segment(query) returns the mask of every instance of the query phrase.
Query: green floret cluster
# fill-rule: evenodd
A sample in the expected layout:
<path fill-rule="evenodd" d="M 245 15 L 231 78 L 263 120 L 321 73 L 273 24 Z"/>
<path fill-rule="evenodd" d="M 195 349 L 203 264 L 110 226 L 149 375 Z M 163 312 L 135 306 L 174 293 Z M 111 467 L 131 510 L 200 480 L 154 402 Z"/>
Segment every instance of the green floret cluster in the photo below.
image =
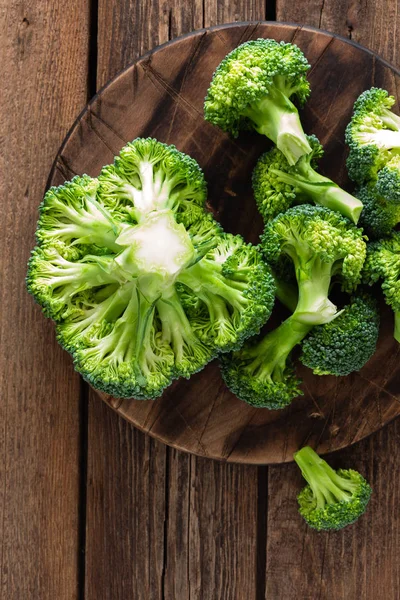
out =
<path fill-rule="evenodd" d="M 307 482 L 306 487 L 298 494 L 299 512 L 310 527 L 319 531 L 339 530 L 355 522 L 365 511 L 372 492 L 371 487 L 360 473 L 351 469 L 340 469 L 336 471 L 329 466 L 327 462 L 320 458 L 316 452 L 309 447 L 304 447 L 294 454 L 294 458 L 300 469 L 304 478 Z"/>
<path fill-rule="evenodd" d="M 376 300 L 370 295 L 364 292 L 351 298 L 349 303 L 335 320 L 327 324 L 314 327 L 302 343 L 300 361 L 306 366 L 312 369 L 315 375 L 326 375 L 345 376 L 362 368 L 369 360 L 375 352 L 379 331 L 380 318 Z"/>
<path fill-rule="evenodd" d="M 291 99 L 296 99 L 301 106 L 309 96 L 310 89 L 306 74 L 310 66 L 302 51 L 295 45 L 270 39 L 260 39 L 246 42 L 230 52 L 216 69 L 205 100 L 204 111 L 205 119 L 236 137 L 240 129 L 254 128 L 257 132 L 270 138 L 285 155 L 290 164 L 295 164 L 301 155 L 309 153 L 311 149 L 302 128 L 297 109 Z"/>
<path fill-rule="evenodd" d="M 395 319 L 394 330 L 394 338 L 400 343 L 400 232 L 392 232 L 390 236 L 369 244 L 363 274 L 365 282 L 372 285 L 380 280 L 386 302 L 393 310 Z"/>
<path fill-rule="evenodd" d="M 77 371 L 95 387 L 117 397 L 155 398 L 177 377 L 188 377 L 205 366 L 216 354 L 239 347 L 247 337 L 256 334 L 269 316 L 274 300 L 274 281 L 258 250 L 240 237 L 227 234 L 205 209 L 206 185 L 201 169 L 195 161 L 175 148 L 151 139 L 138 139 L 124 147 L 112 166 L 105 166 L 97 180 L 84 175 L 48 191 L 41 206 L 37 234 L 38 245 L 30 258 L 27 280 L 28 289 L 42 306 L 46 315 L 56 321 L 57 339 L 72 354 Z M 197 311 L 187 310 L 188 297 L 192 305 L 197 304 Z"/>
<path fill-rule="evenodd" d="M 279 214 L 286 211 L 292 204 L 314 203 L 339 212 L 357 224 L 363 206 L 361 201 L 342 189 L 330 179 L 320 174 L 316 170 L 318 160 L 323 154 L 323 147 L 315 136 L 307 136 L 311 149 L 310 153 L 302 156 L 292 167 L 278 148 L 274 148 L 261 156 L 253 172 L 252 180 L 254 195 L 258 208 L 266 223 Z"/>

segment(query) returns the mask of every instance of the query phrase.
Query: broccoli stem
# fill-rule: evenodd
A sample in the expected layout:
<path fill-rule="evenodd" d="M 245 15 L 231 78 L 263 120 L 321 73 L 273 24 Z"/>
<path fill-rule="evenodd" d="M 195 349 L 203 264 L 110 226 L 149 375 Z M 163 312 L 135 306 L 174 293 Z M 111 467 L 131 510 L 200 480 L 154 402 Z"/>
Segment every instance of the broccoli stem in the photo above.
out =
<path fill-rule="evenodd" d="M 163 294 L 162 298 L 157 301 L 156 306 L 162 325 L 162 336 L 164 340 L 172 346 L 176 359 L 178 365 L 184 358 L 186 345 L 193 346 L 197 345 L 199 342 L 183 309 L 180 299 L 174 286 Z"/>
<path fill-rule="evenodd" d="M 262 100 L 248 106 L 243 115 L 252 121 L 256 130 L 259 133 L 266 136 L 274 142 L 280 151 L 284 154 L 290 165 L 296 164 L 300 157 L 311 152 L 311 148 L 303 130 L 297 109 L 287 96 L 279 90 L 276 89 L 265 96 Z"/>
<path fill-rule="evenodd" d="M 287 367 L 287 359 L 295 346 L 300 343 L 309 332 L 313 326 L 300 322 L 292 315 L 284 321 L 275 329 L 269 332 L 256 345 L 246 348 L 242 353 L 239 351 L 243 358 L 254 359 L 244 368 L 248 373 L 261 379 L 277 382 L 281 382 L 285 381 L 285 371 Z"/>
<path fill-rule="evenodd" d="M 394 337 L 400 344 L 400 311 L 395 311 L 394 314 Z"/>
<path fill-rule="evenodd" d="M 400 131 L 400 117 L 387 108 L 384 108 L 380 117 L 385 126 L 392 130 L 397 132 Z"/>
<path fill-rule="evenodd" d="M 300 167 L 302 162 L 300 159 L 299 164 L 303 178 L 277 169 L 270 169 L 282 182 L 293 186 L 298 190 L 309 197 L 317 204 L 338 212 L 345 216 L 357 224 L 363 207 L 362 202 L 341 188 L 331 180 L 317 172 L 308 164 L 306 169 Z"/>
<path fill-rule="evenodd" d="M 303 476 L 309 485 L 317 501 L 317 508 L 323 508 L 327 504 L 350 501 L 352 497 L 352 493 L 356 489 L 357 485 L 344 477 L 342 477 L 333 469 L 311 448 L 307 446 L 294 454 L 294 458 L 301 470 Z"/>
<path fill-rule="evenodd" d="M 296 275 L 299 291 L 299 300 L 294 314 L 299 321 L 313 325 L 322 324 L 329 322 L 338 316 L 337 307 L 330 301 L 328 297 L 331 280 L 332 265 L 329 263 L 325 263 L 316 258 L 309 260 L 304 260 L 302 265 L 296 256 L 295 264 L 296 270 Z"/>

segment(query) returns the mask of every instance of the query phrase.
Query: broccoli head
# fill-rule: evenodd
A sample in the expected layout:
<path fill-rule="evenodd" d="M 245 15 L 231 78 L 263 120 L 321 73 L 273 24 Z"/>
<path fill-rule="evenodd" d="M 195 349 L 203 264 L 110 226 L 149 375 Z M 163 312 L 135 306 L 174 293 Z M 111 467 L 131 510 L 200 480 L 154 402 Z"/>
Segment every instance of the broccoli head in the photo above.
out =
<path fill-rule="evenodd" d="M 376 239 L 390 234 L 400 221 L 400 204 L 387 199 L 380 195 L 378 191 L 378 187 L 376 183 L 371 181 L 360 187 L 356 192 L 356 194 L 363 204 L 363 209 L 360 218 L 359 224 L 364 230 L 370 239 Z"/>
<path fill-rule="evenodd" d="M 362 268 L 366 253 L 366 245 L 361 230 L 340 214 L 324 207 L 304 204 L 290 208 L 267 224 L 262 239 L 262 247 L 266 260 L 271 263 L 277 275 L 286 267 L 288 258 L 293 262 L 298 286 L 299 299 L 294 315 L 300 321 L 313 325 L 326 323 L 338 316 L 336 307 L 328 298 L 332 276 L 340 280 L 343 291 L 352 292 L 360 282 Z"/>
<path fill-rule="evenodd" d="M 217 353 L 236 347 L 247 337 L 257 332 L 269 316 L 274 299 L 273 278 L 256 248 L 245 243 L 240 236 L 227 235 L 204 208 L 205 186 L 200 168 L 187 156 L 155 140 L 138 139 L 122 150 L 113 167 L 105 167 L 98 180 L 83 176 L 48 191 L 41 206 L 37 236 L 38 244 L 30 257 L 27 280 L 28 290 L 42 306 L 46 315 L 55 320 L 58 340 L 72 355 L 76 369 L 97 388 L 118 397 L 155 398 L 178 376 L 188 377 L 206 365 Z M 188 310 L 182 290 L 193 297 L 202 310 Z M 179 155 L 183 161 L 179 170 Z"/>
<path fill-rule="evenodd" d="M 379 197 L 383 198 L 392 203 L 400 204 L 400 154 L 392 157 L 380 171 L 378 172 L 376 182 L 376 190 Z"/>
<path fill-rule="evenodd" d="M 365 292 L 352 297 L 340 315 L 332 322 L 314 327 L 302 343 L 302 352 L 299 360 L 306 366 L 312 369 L 315 375 L 327 375 L 344 376 L 361 369 L 368 361 L 375 352 L 379 331 L 380 318 L 376 300 L 370 295 Z"/>
<path fill-rule="evenodd" d="M 400 232 L 394 232 L 389 236 L 377 241 L 373 242 L 368 245 L 366 262 L 365 260 L 363 275 L 365 282 L 372 286 L 376 282 L 381 281 L 381 286 L 385 297 L 386 303 L 393 309 L 395 318 L 394 337 L 400 343 Z"/>
<path fill-rule="evenodd" d="M 261 156 L 253 172 L 252 182 L 255 199 L 259 210 L 266 223 L 280 213 L 285 212 L 291 205 L 312 202 L 339 212 L 357 224 L 362 208 L 362 202 L 342 189 L 330 179 L 321 175 L 315 171 L 317 160 L 323 153 L 323 147 L 315 136 L 306 136 L 312 149 L 309 154 L 301 156 L 294 166 L 290 166 L 286 158 L 279 149 L 275 148 Z"/>
<path fill-rule="evenodd" d="M 306 487 L 298 494 L 299 512 L 309 526 L 319 531 L 339 530 L 355 522 L 365 511 L 371 495 L 372 491 L 370 486 L 361 474 L 354 470 L 348 469 L 333 470 L 312 448 L 307 446 L 295 453 L 294 458 L 301 471 L 304 478 L 307 482 Z"/>
<path fill-rule="evenodd" d="M 216 69 L 205 100 L 205 119 L 236 136 L 241 128 L 252 128 L 271 139 L 284 154 L 290 165 L 295 164 L 301 155 L 309 153 L 311 149 L 303 130 L 296 107 L 290 99 L 295 98 L 302 105 L 309 96 L 310 89 L 306 74 L 310 66 L 300 49 L 295 45 L 270 39 L 259 39 L 244 43 L 229 53 Z"/>
<path fill-rule="evenodd" d="M 240 350 L 221 357 L 221 368 L 222 376 L 229 389 L 240 399 L 255 407 L 260 407 L 272 409 L 282 409 L 289 405 L 294 398 L 303 394 L 299 386 L 301 382 L 296 376 L 294 367 L 290 357 L 292 351 L 310 331 L 311 325 L 299 322 L 294 316 L 290 316 L 276 328 L 260 338 L 246 342 Z"/>
<path fill-rule="evenodd" d="M 362 184 L 366 181 L 376 179 L 378 171 L 384 167 L 394 155 L 400 154 L 400 117 L 390 110 L 395 102 L 394 96 L 389 96 L 387 91 L 382 89 L 373 87 L 369 90 L 364 91 L 355 102 L 353 116 L 346 129 L 346 141 L 350 150 L 347 162 L 349 177 L 358 184 Z"/>

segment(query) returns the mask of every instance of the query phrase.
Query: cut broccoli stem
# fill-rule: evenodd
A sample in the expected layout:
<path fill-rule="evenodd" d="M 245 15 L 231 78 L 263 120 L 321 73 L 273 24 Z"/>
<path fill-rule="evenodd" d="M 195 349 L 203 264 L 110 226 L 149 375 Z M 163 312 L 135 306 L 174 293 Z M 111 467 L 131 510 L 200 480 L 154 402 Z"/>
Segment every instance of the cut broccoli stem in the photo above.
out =
<path fill-rule="evenodd" d="M 304 266 L 300 264 L 298 259 L 295 255 L 294 260 L 299 291 L 299 297 L 297 306 L 295 312 L 296 317 L 299 321 L 313 325 L 326 323 L 331 321 L 338 315 L 337 308 L 328 298 L 332 273 L 332 264 L 323 262 L 318 258 L 311 259 L 312 265 L 307 261 Z"/>
<path fill-rule="evenodd" d="M 244 369 L 249 374 L 262 380 L 277 382 L 284 382 L 286 378 L 287 363 L 288 357 L 295 346 L 300 343 L 309 332 L 313 326 L 298 321 L 293 315 L 283 322 L 275 329 L 265 335 L 258 344 L 245 349 L 246 356 L 250 358 L 255 357 Z"/>
<path fill-rule="evenodd" d="M 275 143 L 280 151 L 284 154 L 290 165 L 294 165 L 302 155 L 310 153 L 311 149 L 310 145 L 303 130 L 297 109 L 293 103 L 279 90 L 272 91 L 260 101 L 254 103 L 248 106 L 243 115 L 252 121 L 256 130 L 261 134 L 265 135 Z"/>
<path fill-rule="evenodd" d="M 395 311 L 394 314 L 394 337 L 400 344 L 400 313 L 399 311 Z"/>
<path fill-rule="evenodd" d="M 315 203 L 341 213 L 355 223 L 358 222 L 363 206 L 362 202 L 341 188 L 329 179 L 318 173 L 307 162 L 304 169 L 301 160 L 298 168 L 304 179 L 277 169 L 270 169 L 279 179 L 282 182 L 293 186 L 303 194 L 307 195 Z"/>
<path fill-rule="evenodd" d="M 365 137 L 364 143 L 369 145 L 373 143 L 379 147 L 389 150 L 400 150 L 400 132 L 389 129 L 381 129 L 379 130 L 375 130 L 371 132 L 366 131 L 366 132 L 363 131 L 357 134 L 361 141 L 363 141 L 363 137 Z"/>
<path fill-rule="evenodd" d="M 382 112 L 379 116 L 385 126 L 395 131 L 400 131 L 400 117 L 387 108 L 381 108 Z"/>
<path fill-rule="evenodd" d="M 336 502 L 348 502 L 352 500 L 352 495 L 357 488 L 357 484 L 346 478 L 341 476 L 333 469 L 310 447 L 305 447 L 293 455 L 294 459 L 300 468 L 303 476 L 309 485 L 316 499 L 318 509 L 324 508 L 326 504 L 332 504 Z"/>

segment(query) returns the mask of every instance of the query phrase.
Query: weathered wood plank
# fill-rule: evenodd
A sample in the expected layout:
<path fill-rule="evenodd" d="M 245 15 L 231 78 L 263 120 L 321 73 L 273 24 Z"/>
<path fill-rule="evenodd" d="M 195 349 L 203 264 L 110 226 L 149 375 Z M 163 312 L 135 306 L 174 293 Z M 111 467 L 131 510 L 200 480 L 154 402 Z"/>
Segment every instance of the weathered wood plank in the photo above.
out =
<path fill-rule="evenodd" d="M 161 594 L 172 600 L 229 598 L 255 598 L 256 575 L 257 503 L 257 469 L 220 464 L 172 451 L 135 430 L 106 408 L 99 406 L 99 400 L 91 391 L 89 405 L 86 591 L 87 600 L 102 598 L 115 600 L 129 596 L 141 598 L 159 598 Z M 225 3 L 175 2 L 167 6 L 157 3 L 111 2 L 99 1 L 98 58 L 98 88 L 138 55 L 172 37 L 215 22 L 265 18 L 265 2 L 250 4 L 245 2 L 224 8 Z M 163 553 L 164 530 L 161 517 L 165 513 L 165 545 Z M 167 494 L 165 498 L 165 466 L 168 478 Z M 146 553 L 146 546 L 151 550 L 151 561 Z"/>
<path fill-rule="evenodd" d="M 69 127 L 87 100 L 87 57 L 89 18 L 89 0 L 70 0 L 67 11 L 60 3 L 10 0 L 0 4 L 0 61 L 2 72 L 2 87 L 0 96 L 0 192 L 2 231 L 0 238 L 0 345 L 0 597 L 8 600 L 59 599 L 72 600 L 78 598 L 79 514 L 79 378 L 74 373 L 70 359 L 57 344 L 53 327 L 26 292 L 24 280 L 29 253 L 34 244 L 34 233 L 38 208 L 54 156 Z"/>
<path fill-rule="evenodd" d="M 266 599 L 333 600 L 377 599 L 398 600 L 400 585 L 400 571 L 396 558 L 400 549 L 400 521 L 396 507 L 399 503 L 400 489 L 397 473 L 400 454 L 398 445 L 400 426 L 398 420 L 359 444 L 329 457 L 332 465 L 355 468 L 366 475 L 374 490 L 368 513 L 354 525 L 341 532 L 327 534 L 314 532 L 307 527 L 298 514 L 296 497 L 304 482 L 295 465 L 269 468 L 268 526 L 266 584 Z M 284 0 L 277 0 L 277 19 L 308 24 L 339 33 L 367 46 L 398 66 L 399 62 L 396 45 L 396 33 L 400 25 L 395 3 L 389 0 L 383 3 L 371 2 L 366 3 L 322 2 L 295 3 Z M 378 81 L 376 85 L 389 86 L 390 82 Z"/>

